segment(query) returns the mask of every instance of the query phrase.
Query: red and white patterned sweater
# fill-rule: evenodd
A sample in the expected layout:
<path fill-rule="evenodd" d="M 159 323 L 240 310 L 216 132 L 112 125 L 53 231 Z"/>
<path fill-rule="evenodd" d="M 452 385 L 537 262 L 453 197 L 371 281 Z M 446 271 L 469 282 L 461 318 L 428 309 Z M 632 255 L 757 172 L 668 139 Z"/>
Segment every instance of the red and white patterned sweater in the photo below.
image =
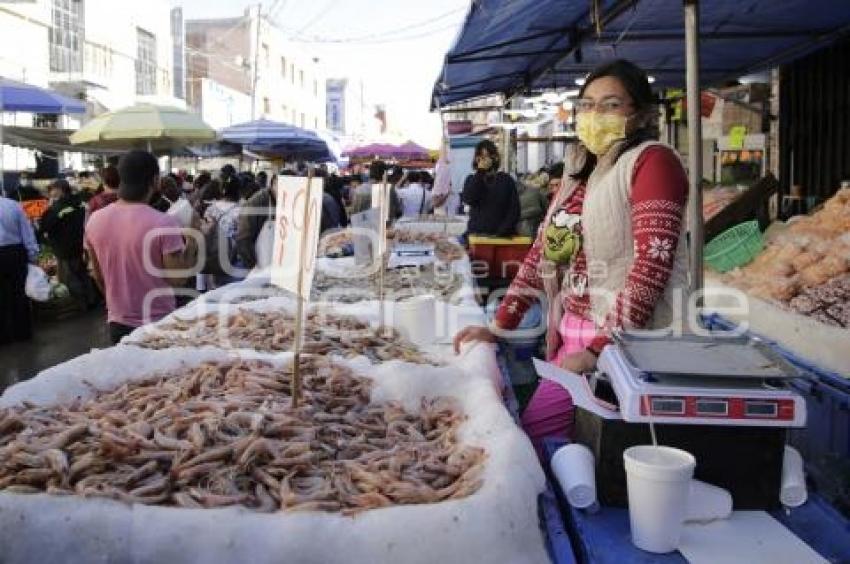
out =
<path fill-rule="evenodd" d="M 687 196 L 688 180 L 678 156 L 667 147 L 653 146 L 644 150 L 637 160 L 634 168 L 630 202 L 631 208 L 623 213 L 631 213 L 633 238 L 635 242 L 635 258 L 627 277 L 626 285 L 618 294 L 615 305 L 606 318 L 604 331 L 594 339 L 588 349 L 597 354 L 610 342 L 608 331 L 625 326 L 636 328 L 645 327 L 651 318 L 657 302 L 662 297 L 670 276 L 679 240 Z M 542 240 L 539 234 L 496 314 L 495 321 L 500 328 L 508 330 L 516 328 L 534 299 L 529 296 L 544 289 L 538 269 L 542 254 Z M 572 293 L 565 298 L 564 311 L 589 320 L 590 300 L 588 293 L 578 294 Z M 562 207 L 569 214 L 581 214 L 586 188 L 583 184 L 578 186 Z M 574 258 L 573 275 L 584 275 L 587 271 L 587 261 L 582 247 Z"/>

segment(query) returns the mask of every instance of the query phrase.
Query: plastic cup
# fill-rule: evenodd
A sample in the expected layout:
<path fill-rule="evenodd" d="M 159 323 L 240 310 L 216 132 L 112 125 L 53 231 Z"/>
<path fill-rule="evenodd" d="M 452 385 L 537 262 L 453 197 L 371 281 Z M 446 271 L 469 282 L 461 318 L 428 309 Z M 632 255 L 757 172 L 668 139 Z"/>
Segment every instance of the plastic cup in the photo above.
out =
<path fill-rule="evenodd" d="M 803 460 L 799 452 L 791 446 L 785 446 L 781 479 L 780 500 L 783 505 L 787 507 L 798 507 L 804 504 L 807 500 L 807 491 L 804 474 L 804 467 Z"/>
<path fill-rule="evenodd" d="M 623 454 L 626 471 L 631 531 L 633 544 L 644 551 L 655 553 L 667 553 L 678 549 L 683 522 L 687 512 L 690 484 L 696 463 L 695 458 L 688 452 L 675 448 L 663 446 L 642 445 L 629 448 Z"/>
<path fill-rule="evenodd" d="M 396 302 L 394 306 L 394 316 L 393 323 L 401 334 L 417 345 L 432 345 L 436 339 L 436 304 L 433 296 L 418 296 L 402 301 Z"/>
<path fill-rule="evenodd" d="M 551 459 L 551 468 L 564 494 L 571 506 L 582 509 L 590 508 L 596 501 L 595 468 L 595 462 L 593 454 L 586 446 L 578 444 L 569 444 L 558 449 Z"/>

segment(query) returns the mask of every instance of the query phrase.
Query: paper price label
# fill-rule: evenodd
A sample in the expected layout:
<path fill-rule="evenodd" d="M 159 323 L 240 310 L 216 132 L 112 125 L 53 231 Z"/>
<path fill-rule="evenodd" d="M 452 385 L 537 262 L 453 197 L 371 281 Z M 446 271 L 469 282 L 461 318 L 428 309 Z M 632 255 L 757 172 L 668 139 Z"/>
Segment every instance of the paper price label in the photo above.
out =
<path fill-rule="evenodd" d="M 322 182 L 305 178 L 286 176 L 278 176 L 277 183 L 276 213 L 274 227 L 274 243 L 271 267 L 271 281 L 275 285 L 306 298 L 310 295 L 316 265 L 322 197 Z M 299 292 L 298 283 L 301 272 L 301 287 Z"/>

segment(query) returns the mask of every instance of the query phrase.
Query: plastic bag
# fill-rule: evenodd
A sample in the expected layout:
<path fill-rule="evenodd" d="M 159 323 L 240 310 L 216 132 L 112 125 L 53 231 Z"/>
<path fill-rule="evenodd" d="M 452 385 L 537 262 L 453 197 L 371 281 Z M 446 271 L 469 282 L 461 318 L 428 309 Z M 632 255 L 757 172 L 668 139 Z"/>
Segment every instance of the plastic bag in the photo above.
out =
<path fill-rule="evenodd" d="M 259 269 L 265 268 L 271 265 L 274 246 L 274 222 L 268 219 L 263 225 L 255 243 L 255 250 L 257 262 L 255 266 Z"/>
<path fill-rule="evenodd" d="M 25 285 L 25 293 L 32 300 L 40 302 L 45 302 L 50 299 L 51 289 L 49 279 L 44 270 L 37 266 L 29 264 L 27 277 Z"/>

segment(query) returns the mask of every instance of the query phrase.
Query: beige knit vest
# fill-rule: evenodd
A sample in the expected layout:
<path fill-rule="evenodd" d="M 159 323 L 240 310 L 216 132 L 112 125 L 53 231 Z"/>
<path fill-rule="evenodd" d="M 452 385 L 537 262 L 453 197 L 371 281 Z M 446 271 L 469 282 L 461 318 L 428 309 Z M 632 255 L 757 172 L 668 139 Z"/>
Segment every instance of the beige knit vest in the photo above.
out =
<path fill-rule="evenodd" d="M 591 303 L 591 317 L 598 327 L 603 327 L 606 316 L 614 305 L 618 293 L 625 287 L 630 269 L 634 261 L 635 243 L 632 233 L 631 208 L 630 198 L 634 167 L 639 155 L 648 147 L 664 144 L 653 141 L 649 141 L 623 153 L 613 165 L 591 175 L 587 185 L 582 215 L 583 244 L 588 266 L 587 287 Z M 686 316 L 684 310 L 688 286 L 688 258 L 685 226 L 683 222 L 670 278 L 662 298 L 658 301 L 647 329 L 659 329 L 672 328 L 679 331 Z"/>

